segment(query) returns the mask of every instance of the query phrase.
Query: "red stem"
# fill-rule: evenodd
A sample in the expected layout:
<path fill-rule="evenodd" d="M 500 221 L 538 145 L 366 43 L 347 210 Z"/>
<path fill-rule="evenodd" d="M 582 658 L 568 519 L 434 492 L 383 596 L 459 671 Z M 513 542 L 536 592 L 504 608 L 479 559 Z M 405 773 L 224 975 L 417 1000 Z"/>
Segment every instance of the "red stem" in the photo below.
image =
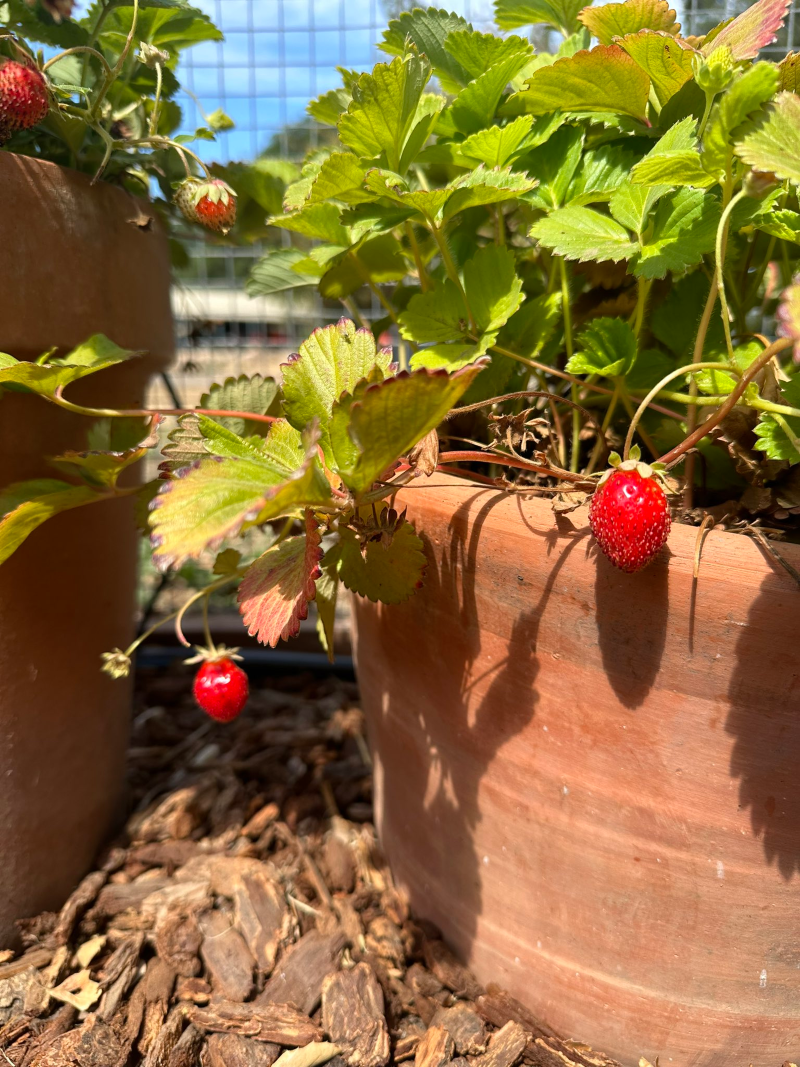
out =
<path fill-rule="evenodd" d="M 583 484 L 588 481 L 584 476 L 557 468 L 541 466 L 518 458 L 492 453 L 472 451 L 452 451 L 439 454 L 439 464 L 470 462 L 481 462 L 536 472 L 548 476 L 556 477 L 574 484 Z"/>

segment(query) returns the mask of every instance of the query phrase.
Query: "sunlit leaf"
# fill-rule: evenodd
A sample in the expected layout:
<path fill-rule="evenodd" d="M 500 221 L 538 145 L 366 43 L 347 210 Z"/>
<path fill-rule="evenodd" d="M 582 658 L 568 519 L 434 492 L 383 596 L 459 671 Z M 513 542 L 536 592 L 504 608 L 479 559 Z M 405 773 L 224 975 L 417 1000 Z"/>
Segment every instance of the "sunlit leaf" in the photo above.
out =
<path fill-rule="evenodd" d="M 713 249 L 720 212 L 719 201 L 713 196 L 700 190 L 685 188 L 663 198 L 654 213 L 652 234 L 647 237 L 633 271 L 637 277 L 662 278 L 668 271 L 680 273 L 701 261 L 703 256 Z"/>
<path fill-rule="evenodd" d="M 500 29 L 507 30 L 529 25 L 542 23 L 547 24 L 569 36 L 577 31 L 579 27 L 577 16 L 580 10 L 585 6 L 583 0 L 495 0 L 495 21 Z"/>
<path fill-rule="evenodd" d="M 0 564 L 11 556 L 31 532 L 52 516 L 64 511 L 103 499 L 103 495 L 88 486 L 76 486 L 53 479 L 38 479 L 11 485 L 0 491 Z"/>
<path fill-rule="evenodd" d="M 310 509 L 305 512 L 305 535 L 292 537 L 269 549 L 253 562 L 243 576 L 238 593 L 238 601 L 244 624 L 251 636 L 256 636 L 261 643 L 274 648 L 278 642 L 298 635 L 301 622 L 308 616 L 308 605 L 316 594 L 316 582 L 321 573 L 319 565 L 322 555 L 320 529 Z"/>
<path fill-rule="evenodd" d="M 283 367 L 284 406 L 289 422 L 299 430 L 316 419 L 320 422 L 321 442 L 325 455 L 329 455 L 329 437 L 328 422 L 334 403 L 344 393 L 351 393 L 358 382 L 369 377 L 377 368 L 382 375 L 389 374 L 393 356 L 389 348 L 377 348 L 371 331 L 356 328 L 351 320 L 342 319 L 336 324 L 315 330 Z"/>
<path fill-rule="evenodd" d="M 352 404 L 350 434 L 361 450 L 359 459 L 350 471 L 340 472 L 348 485 L 357 493 L 365 491 L 382 474 L 429 432 L 436 427 L 469 386 L 484 364 L 478 363 L 451 374 L 421 370 L 409 374 L 405 372 L 370 387 L 359 402 Z"/>
<path fill-rule="evenodd" d="M 297 249 L 286 248 L 268 252 L 253 268 L 245 285 L 246 293 L 252 297 L 269 295 L 274 293 L 316 284 L 317 276 L 294 271 L 293 267 L 304 260 L 304 253 Z"/>
<path fill-rule="evenodd" d="M 736 131 L 749 116 L 760 109 L 777 91 L 778 73 L 774 65 L 767 62 L 759 62 L 743 72 L 719 98 L 712 109 L 703 139 L 702 161 L 706 170 L 715 177 L 724 178 L 731 154 L 731 144 Z"/>
<path fill-rule="evenodd" d="M 588 327 L 577 337 L 576 344 L 578 349 L 568 362 L 566 369 L 571 374 L 596 374 L 608 377 L 613 377 L 627 374 L 633 366 L 637 356 L 637 339 L 632 329 L 625 319 L 602 317 L 592 321 Z"/>
<path fill-rule="evenodd" d="M 530 235 L 546 247 L 567 259 L 583 262 L 591 260 L 610 260 L 615 262 L 629 258 L 638 251 L 638 245 L 632 241 L 627 230 L 613 219 L 587 207 L 570 206 L 555 211 L 537 222 L 530 231 Z"/>
<path fill-rule="evenodd" d="M 621 47 L 600 45 L 589 51 L 582 51 L 535 71 L 529 81 L 529 88 L 512 99 L 516 105 L 523 107 L 526 113 L 538 115 L 559 110 L 570 112 L 616 112 L 644 120 L 649 93 L 650 79 L 643 69 Z"/>
<path fill-rule="evenodd" d="M 686 45 L 665 32 L 643 30 L 625 36 L 616 42 L 649 76 L 658 101 L 662 106 L 674 96 L 693 76 L 692 60 L 696 53 Z"/>
<path fill-rule="evenodd" d="M 311 181 L 307 195 L 307 201 L 309 205 L 320 203 L 330 200 L 338 200 L 346 204 L 354 204 L 366 202 L 373 198 L 363 189 L 366 172 L 353 153 L 345 152 L 333 152 L 322 164 L 318 172 Z"/>
<path fill-rule="evenodd" d="M 221 385 L 216 383 L 211 386 L 209 392 L 202 395 L 199 406 L 204 409 L 248 412 L 255 414 L 279 414 L 277 400 L 279 388 L 275 380 L 270 377 L 265 378 L 258 374 L 251 376 L 242 374 L 237 378 L 229 377 Z M 223 426 L 240 436 L 258 432 L 265 424 L 247 421 L 240 417 L 224 417 L 217 417 Z"/>
<path fill-rule="evenodd" d="M 735 148 L 736 155 L 746 163 L 760 171 L 773 172 L 779 179 L 786 179 L 800 185 L 800 97 L 793 93 L 781 92 L 767 109 L 765 116 L 756 122 L 754 127 Z"/>
<path fill-rule="evenodd" d="M 676 21 L 676 14 L 666 0 L 626 0 L 620 3 L 609 3 L 596 7 L 588 7 L 583 9 L 577 17 L 603 45 L 610 45 L 616 38 L 646 30 L 662 31 L 673 36 L 679 32 L 681 26 Z"/>
<path fill-rule="evenodd" d="M 442 9 L 415 7 L 413 11 L 404 11 L 395 19 L 391 20 L 379 48 L 391 55 L 404 55 L 406 51 L 406 42 L 409 41 L 428 58 L 444 90 L 454 94 L 470 80 L 470 75 L 444 46 L 449 34 L 462 30 L 470 32 L 472 26 L 462 17 Z"/>
<path fill-rule="evenodd" d="M 730 48 L 734 59 L 741 61 L 755 58 L 761 49 L 775 42 L 777 38 L 777 32 L 783 24 L 787 11 L 791 4 L 791 0 L 758 0 L 754 4 L 727 24 L 713 37 L 710 33 L 701 48 L 703 55 L 708 56 L 717 49 L 723 47 Z"/>
<path fill-rule="evenodd" d="M 139 353 L 121 348 L 100 333 L 93 336 L 62 358 L 51 358 L 48 362 L 38 363 L 19 361 L 10 355 L 0 354 L 0 386 L 7 385 L 21 386 L 42 396 L 52 396 L 72 382 L 127 360 Z"/>

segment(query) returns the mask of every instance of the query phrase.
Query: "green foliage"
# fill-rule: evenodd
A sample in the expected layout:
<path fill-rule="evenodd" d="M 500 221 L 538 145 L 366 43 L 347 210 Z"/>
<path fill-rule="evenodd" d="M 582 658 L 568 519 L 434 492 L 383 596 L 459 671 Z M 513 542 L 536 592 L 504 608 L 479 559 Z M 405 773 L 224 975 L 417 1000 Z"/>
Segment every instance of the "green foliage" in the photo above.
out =
<path fill-rule="evenodd" d="M 565 369 L 572 374 L 595 374 L 607 377 L 615 377 L 628 374 L 636 361 L 637 353 L 637 341 L 634 332 L 624 320 L 616 318 L 600 318 L 594 320 L 588 328 L 581 333 L 577 339 L 578 351 L 572 356 Z"/>
<path fill-rule="evenodd" d="M 800 97 L 791 92 L 781 92 L 768 108 L 764 115 L 736 146 L 736 155 L 756 170 L 774 173 L 780 179 L 788 180 L 796 185 L 800 184 Z"/>

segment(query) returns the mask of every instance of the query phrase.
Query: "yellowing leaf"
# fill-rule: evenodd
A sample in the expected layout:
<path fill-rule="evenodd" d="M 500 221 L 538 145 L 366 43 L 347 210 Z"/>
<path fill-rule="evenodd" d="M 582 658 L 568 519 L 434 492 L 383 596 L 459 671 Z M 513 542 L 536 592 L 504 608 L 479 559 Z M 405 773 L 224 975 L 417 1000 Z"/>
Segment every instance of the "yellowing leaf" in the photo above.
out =
<path fill-rule="evenodd" d="M 43 363 L 33 363 L 17 360 L 11 356 L 0 353 L 0 388 L 5 384 L 18 385 L 44 396 L 51 396 L 72 382 L 129 359 L 139 353 L 119 347 L 102 334 L 96 334 L 63 358 L 53 358 Z"/>
<path fill-rule="evenodd" d="M 338 574 L 346 588 L 373 601 L 396 604 L 408 599 L 422 584 L 426 565 L 422 542 L 409 522 L 403 522 L 392 536 L 388 544 L 378 541 L 367 541 L 362 554 L 362 545 L 351 530 L 346 528 L 341 531 L 338 549 Z M 361 517 L 368 522 L 371 517 L 371 510 L 361 509 Z M 383 503 L 378 510 L 379 517 L 385 512 L 387 506 Z"/>
<path fill-rule="evenodd" d="M 673 36 L 679 32 L 681 26 L 675 21 L 676 13 L 666 0 L 625 0 L 621 3 L 608 3 L 598 7 L 586 7 L 579 13 L 578 18 L 603 45 L 610 45 L 616 37 L 622 37 L 645 29 L 662 31 Z"/>
<path fill-rule="evenodd" d="M 789 91 L 796 93 L 800 92 L 800 53 L 790 52 L 781 62 L 778 67 L 779 75 L 779 89 Z"/>
<path fill-rule="evenodd" d="M 54 479 L 37 479 L 13 484 L 0 491 L 0 563 L 4 563 L 35 528 L 57 513 L 99 500 L 106 499 L 104 495 L 87 486 L 73 486 L 68 483 Z"/>
<path fill-rule="evenodd" d="M 238 595 L 240 611 L 249 634 L 257 637 L 260 642 L 274 648 L 279 641 L 294 637 L 299 633 L 301 621 L 307 618 L 309 601 L 314 599 L 317 579 L 320 575 L 319 563 L 323 556 L 319 528 L 311 510 L 307 510 L 305 516 L 305 535 L 293 537 L 267 550 L 248 569 L 241 582 Z"/>
<path fill-rule="evenodd" d="M 600 45 L 592 49 L 580 51 L 573 56 L 561 59 L 551 66 L 542 67 L 531 76 L 528 89 L 512 98 L 515 104 L 523 106 L 526 113 L 537 115 L 559 110 L 570 112 L 614 112 L 644 119 L 651 80 L 642 68 L 620 47 Z"/>
<path fill-rule="evenodd" d="M 198 558 L 205 549 L 217 549 L 226 538 L 237 535 L 246 524 L 259 524 L 281 515 L 290 514 L 305 506 L 328 504 L 330 500 L 330 487 L 317 460 L 317 435 L 311 434 L 302 444 L 299 434 L 282 421 L 272 425 L 263 453 L 246 458 L 209 458 L 179 472 L 178 477 L 165 483 L 152 503 L 150 521 L 154 563 L 161 569 L 177 565 L 189 558 Z"/>
<path fill-rule="evenodd" d="M 622 37 L 616 42 L 649 76 L 659 102 L 662 106 L 687 82 L 693 77 L 692 59 L 696 52 L 667 33 L 645 30 Z"/>
<path fill-rule="evenodd" d="M 755 58 L 761 49 L 775 42 L 777 38 L 777 32 L 783 24 L 786 13 L 791 4 L 791 0 L 756 0 L 758 1 L 723 27 L 715 36 L 712 30 L 701 49 L 704 56 L 708 56 L 717 49 L 723 47 L 730 48 L 735 61 L 741 61 Z"/>

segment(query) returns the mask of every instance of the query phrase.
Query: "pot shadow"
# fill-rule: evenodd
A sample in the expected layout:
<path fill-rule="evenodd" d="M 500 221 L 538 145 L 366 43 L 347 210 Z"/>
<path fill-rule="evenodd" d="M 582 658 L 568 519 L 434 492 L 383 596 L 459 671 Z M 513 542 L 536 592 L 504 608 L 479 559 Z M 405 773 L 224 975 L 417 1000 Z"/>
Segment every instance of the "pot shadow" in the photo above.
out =
<path fill-rule="evenodd" d="M 479 629 L 480 607 L 476 590 L 476 557 L 486 518 L 503 495 L 494 493 L 474 510 L 482 491 L 477 491 L 454 512 L 449 523 L 449 542 L 436 553 L 425 532 L 420 530 L 429 564 L 425 582 L 427 603 L 437 608 L 423 619 L 416 615 L 417 641 L 432 627 L 432 641 L 409 666 L 409 683 L 401 694 L 388 679 L 370 675 L 373 685 L 380 685 L 379 703 L 373 688 L 373 707 L 383 709 L 384 746 L 394 725 L 407 720 L 411 708 L 418 722 L 413 741 L 391 734 L 391 764 L 383 768 L 386 812 L 392 812 L 393 824 L 383 829 L 384 843 L 391 860 L 393 839 L 404 837 L 406 846 L 397 841 L 398 854 L 414 857 L 415 870 L 407 878 L 417 910 L 437 922 L 460 956 L 468 956 L 482 911 L 482 871 L 489 858 L 478 855 L 474 834 L 481 821 L 480 786 L 488 768 L 503 745 L 532 722 L 539 697 L 535 686 L 540 667 L 536 649 L 541 621 L 564 563 L 589 533 L 562 521 L 548 535 L 529 527 L 553 563 L 533 605 L 523 559 L 514 575 L 498 567 L 496 593 L 508 610 L 511 630 L 497 636 L 505 647 L 505 659 L 496 663 L 493 651 L 483 645 L 496 638 Z M 448 901 L 446 912 L 436 914 L 445 894 L 432 888 L 437 881 L 444 885 L 459 885 L 458 899 Z M 494 674 L 479 703 L 471 699 L 473 688 L 486 682 L 487 672 Z M 486 596 L 487 578 L 483 574 L 481 595 Z M 482 655 L 488 671 L 476 669 Z M 451 620 L 446 634 L 441 634 L 445 619 Z M 574 531 L 565 546 L 563 534 Z M 492 806 L 504 801 L 496 795 Z M 443 842 L 453 843 L 446 852 Z"/>
<path fill-rule="evenodd" d="M 776 866 L 787 882 L 800 870 L 800 790 L 798 786 L 800 771 L 800 669 L 796 650 L 789 648 L 790 641 L 775 641 L 776 627 L 790 634 L 797 628 L 792 624 L 800 614 L 800 595 L 794 583 L 780 570 L 765 577 L 758 595 L 752 603 L 735 648 L 736 665 L 728 688 L 729 710 L 725 729 L 735 738 L 730 767 L 731 777 L 739 779 L 739 807 L 749 808 L 753 834 L 761 839 L 767 864 Z"/>
<path fill-rule="evenodd" d="M 669 552 L 665 549 L 648 567 L 636 574 L 627 574 L 614 567 L 606 557 L 595 548 L 594 555 L 596 564 L 595 605 L 598 640 L 606 676 L 621 704 L 632 711 L 642 705 L 651 689 L 660 669 L 666 642 L 669 608 Z"/>

